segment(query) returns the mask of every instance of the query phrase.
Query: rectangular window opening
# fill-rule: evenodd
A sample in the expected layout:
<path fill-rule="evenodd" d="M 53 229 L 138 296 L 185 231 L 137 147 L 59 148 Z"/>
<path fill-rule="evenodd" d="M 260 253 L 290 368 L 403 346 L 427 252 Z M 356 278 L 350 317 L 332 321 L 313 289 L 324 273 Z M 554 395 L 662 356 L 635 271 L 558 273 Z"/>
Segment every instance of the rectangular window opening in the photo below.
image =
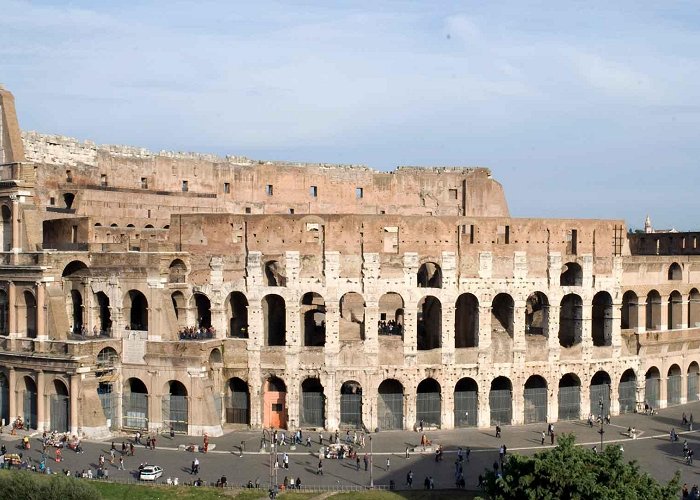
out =
<path fill-rule="evenodd" d="M 77 243 L 78 241 L 78 227 L 77 225 L 73 225 L 71 228 L 71 242 L 73 243 Z"/>
<path fill-rule="evenodd" d="M 356 187 L 355 190 L 356 199 L 362 199 L 364 194 L 363 192 L 363 188 L 361 187 Z"/>
<path fill-rule="evenodd" d="M 383 251 L 386 253 L 398 253 L 399 246 L 398 244 L 399 232 L 398 227 L 383 227 Z"/>
<path fill-rule="evenodd" d="M 567 231 L 566 238 L 566 250 L 567 254 L 577 255 L 577 240 L 578 238 L 577 233 L 578 233 L 576 229 L 572 229 Z"/>
<path fill-rule="evenodd" d="M 223 187 L 223 191 L 225 194 L 229 194 L 230 192 L 230 183 L 226 182 L 225 182 Z"/>
<path fill-rule="evenodd" d="M 73 181 L 72 175 L 72 171 L 70 170 L 66 170 L 66 182 L 68 183 L 72 183 Z"/>
<path fill-rule="evenodd" d="M 245 207 L 245 213 L 247 214 L 251 214 L 251 208 L 249 207 Z"/>
<path fill-rule="evenodd" d="M 449 198 L 453 200 L 457 200 L 458 196 L 458 190 L 456 189 L 449 189 Z"/>
<path fill-rule="evenodd" d="M 289 208 L 288 211 L 289 214 L 294 214 L 295 212 L 294 208 Z"/>
<path fill-rule="evenodd" d="M 101 186 L 107 186 L 108 182 L 107 181 L 107 175 L 105 174 L 101 174 L 100 179 Z"/>
<path fill-rule="evenodd" d="M 267 185 L 266 186 L 266 190 L 265 188 L 266 195 L 271 196 L 273 196 L 273 185 L 269 184 Z"/>
<path fill-rule="evenodd" d="M 148 180 L 146 177 L 142 177 L 141 180 L 141 188 L 144 189 L 148 189 Z"/>
<path fill-rule="evenodd" d="M 55 197 L 50 197 L 49 202 L 49 204 L 53 206 L 54 204 L 55 206 Z"/>
<path fill-rule="evenodd" d="M 318 195 L 318 187 L 316 186 L 310 186 L 310 196 L 314 198 L 316 198 Z"/>
<path fill-rule="evenodd" d="M 181 186 L 182 192 L 187 192 L 189 189 L 188 182 L 187 180 L 183 180 Z"/>
<path fill-rule="evenodd" d="M 510 234 L 510 229 L 509 225 L 499 225 L 497 228 L 497 244 L 509 244 Z"/>

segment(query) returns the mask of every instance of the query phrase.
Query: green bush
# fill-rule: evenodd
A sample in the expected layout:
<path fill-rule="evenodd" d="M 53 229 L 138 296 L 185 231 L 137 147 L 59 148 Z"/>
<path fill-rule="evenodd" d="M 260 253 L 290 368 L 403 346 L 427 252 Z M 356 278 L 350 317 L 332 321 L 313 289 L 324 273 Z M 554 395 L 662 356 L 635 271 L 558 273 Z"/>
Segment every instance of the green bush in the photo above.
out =
<path fill-rule="evenodd" d="M 43 476 L 33 473 L 16 471 L 0 475 L 0 500 L 101 500 L 102 496 L 90 483 L 59 475 L 54 475 L 50 477 Z"/>

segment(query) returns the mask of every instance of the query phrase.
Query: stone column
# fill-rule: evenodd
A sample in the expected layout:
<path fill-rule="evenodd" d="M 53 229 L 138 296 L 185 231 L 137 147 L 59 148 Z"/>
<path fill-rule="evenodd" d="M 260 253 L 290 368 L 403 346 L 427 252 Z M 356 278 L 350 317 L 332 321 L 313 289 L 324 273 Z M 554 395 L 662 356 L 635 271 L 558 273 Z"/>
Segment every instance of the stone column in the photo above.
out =
<path fill-rule="evenodd" d="M 442 358 L 442 364 L 445 366 L 450 366 L 454 364 L 455 356 L 455 309 L 453 301 L 452 303 L 444 304 L 442 314 L 442 336 L 441 340 Z"/>
<path fill-rule="evenodd" d="M 525 362 L 526 341 L 525 336 L 525 315 L 526 305 L 525 301 L 514 301 L 513 320 L 513 362 L 516 364 L 521 364 Z"/>
<path fill-rule="evenodd" d="M 47 429 L 49 427 L 47 419 L 46 404 L 45 405 L 46 399 L 45 374 L 42 370 L 36 372 L 37 398 L 37 416 L 36 429 L 40 431 Z"/>
<path fill-rule="evenodd" d="M 684 297 L 681 304 L 681 320 L 680 329 L 687 329 L 689 325 L 688 326 L 689 312 L 689 299 L 686 297 Z"/>
<path fill-rule="evenodd" d="M 619 386 L 620 378 L 615 376 L 611 377 L 610 394 L 610 415 L 619 415 L 620 411 L 619 400 Z"/>
<path fill-rule="evenodd" d="M 11 195 L 12 209 L 12 252 L 17 253 L 21 252 L 20 229 L 20 217 L 19 202 L 16 195 Z"/>
<path fill-rule="evenodd" d="M 560 325 L 559 321 L 560 309 L 560 305 L 550 305 L 548 309 L 547 335 L 549 352 L 549 363 L 557 363 L 559 359 L 561 351 L 561 346 L 559 342 L 559 331 Z"/>
<path fill-rule="evenodd" d="M 558 421 L 558 380 L 554 380 L 554 382 L 548 380 L 548 388 L 547 411 L 547 420 L 550 422 L 554 422 Z"/>
<path fill-rule="evenodd" d="M 514 425 L 522 425 L 524 422 L 524 382 L 519 377 L 512 381 L 513 386 L 512 395 L 512 419 L 510 423 Z"/>
<path fill-rule="evenodd" d="M 580 403 L 580 414 L 582 418 L 587 416 L 591 413 L 590 408 L 590 388 L 591 378 L 588 374 L 584 373 L 581 378 L 581 382 Z"/>
<path fill-rule="evenodd" d="M 17 376 L 15 368 L 10 367 L 8 371 L 9 399 L 9 416 L 10 422 L 6 422 L 6 424 L 10 424 L 19 414 L 19 410 L 17 402 Z"/>
<path fill-rule="evenodd" d="M 668 376 L 667 372 L 665 373 L 660 373 L 659 390 L 659 408 L 666 408 L 668 405 L 668 393 L 667 389 L 668 385 Z"/>
<path fill-rule="evenodd" d="M 619 350 L 622 344 L 621 331 L 621 311 L 622 303 L 613 303 L 612 308 L 612 314 L 611 319 L 612 325 L 611 332 L 611 344 L 614 351 L 617 350 L 619 357 Z"/>
<path fill-rule="evenodd" d="M 379 312 L 378 301 L 367 301 L 365 308 L 365 317 L 364 330 L 365 334 L 364 349 L 366 354 L 377 355 L 379 347 L 378 330 Z"/>
<path fill-rule="evenodd" d="M 37 310 L 37 340 L 48 340 L 48 336 L 46 331 L 45 296 L 45 285 L 41 282 L 36 282 Z"/>
<path fill-rule="evenodd" d="M 331 429 L 338 429 L 340 422 L 339 388 L 336 385 L 336 376 L 335 372 L 330 372 L 325 380 L 321 379 L 324 390 L 324 395 L 325 417 L 324 428 L 328 430 Z"/>
<path fill-rule="evenodd" d="M 8 284 L 8 330 L 9 328 L 8 336 L 12 338 L 17 337 L 17 325 L 16 292 L 16 287 L 14 283 L 10 281 Z"/>
<path fill-rule="evenodd" d="M 212 325 L 216 332 L 215 338 L 221 339 L 226 338 L 228 327 L 226 319 L 225 309 L 222 305 L 220 301 L 217 300 L 217 302 L 212 304 L 212 306 L 210 310 L 211 314 L 211 321 Z"/>
<path fill-rule="evenodd" d="M 412 392 L 404 392 L 404 419 L 403 428 L 406 430 L 413 430 L 413 427 L 416 422 L 416 396 L 415 389 L 411 389 Z M 407 391 L 407 388 L 404 388 L 404 391 Z"/>
<path fill-rule="evenodd" d="M 441 415 L 441 429 L 452 429 L 455 427 L 454 416 L 454 391 L 448 389 L 455 386 L 451 383 L 449 388 L 448 386 L 446 392 L 444 387 L 442 388 L 443 392 L 442 398 Z"/>
<path fill-rule="evenodd" d="M 669 317 L 668 313 L 668 309 L 669 295 L 661 295 L 661 302 L 660 307 L 661 311 L 660 318 L 660 325 L 659 330 L 664 331 L 669 329 L 668 321 Z"/>
<path fill-rule="evenodd" d="M 71 434 L 76 435 L 78 434 L 79 422 L 78 407 L 79 409 L 79 380 L 81 376 L 80 374 L 72 374 L 70 377 L 70 414 L 69 418 L 70 422 L 70 430 Z"/>
<path fill-rule="evenodd" d="M 592 332 L 592 305 L 590 299 L 587 297 L 582 297 L 582 316 L 581 334 L 582 356 L 584 360 L 590 359 L 593 347 Z"/>
<path fill-rule="evenodd" d="M 638 297 L 637 300 L 638 305 L 637 306 L 637 324 L 636 333 L 642 333 L 646 331 L 646 303 L 642 299 L 642 297 Z"/>
<path fill-rule="evenodd" d="M 411 302 L 412 297 L 405 302 L 404 313 L 404 331 L 403 340 L 404 356 L 409 359 L 407 360 L 409 365 L 415 364 L 415 360 L 417 353 L 417 304 Z"/>
<path fill-rule="evenodd" d="M 493 358 L 491 352 L 491 335 L 492 331 L 491 322 L 491 305 L 486 306 L 479 306 L 479 330 L 478 332 L 479 352 L 478 356 L 480 365 L 490 365 Z"/>
<path fill-rule="evenodd" d="M 482 428 L 491 426 L 490 419 L 490 403 L 489 399 L 490 383 L 487 381 L 479 385 L 478 390 L 478 407 L 477 426 Z"/>

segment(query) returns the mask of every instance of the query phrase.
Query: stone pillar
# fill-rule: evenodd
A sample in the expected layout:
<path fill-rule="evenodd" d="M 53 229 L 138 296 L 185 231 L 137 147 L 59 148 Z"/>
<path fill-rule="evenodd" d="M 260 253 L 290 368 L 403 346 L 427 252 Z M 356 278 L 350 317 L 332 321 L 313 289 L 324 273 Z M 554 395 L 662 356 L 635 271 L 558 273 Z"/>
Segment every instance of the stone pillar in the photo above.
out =
<path fill-rule="evenodd" d="M 12 252 L 17 253 L 21 252 L 20 229 L 20 217 L 19 202 L 16 195 L 11 195 L 12 209 Z"/>
<path fill-rule="evenodd" d="M 611 333 L 611 344 L 614 350 L 618 350 L 618 354 L 622 344 L 621 331 L 621 312 L 622 304 L 614 302 L 612 306 L 612 313 L 611 320 L 612 324 Z"/>
<path fill-rule="evenodd" d="M 582 356 L 584 360 L 590 359 L 591 353 L 593 347 L 592 332 L 592 305 L 590 299 L 587 297 L 582 297 L 582 323 L 581 334 Z"/>
<path fill-rule="evenodd" d="M 37 310 L 37 340 L 48 340 L 48 336 L 46 331 L 45 290 L 45 285 L 41 282 L 36 282 Z"/>
<path fill-rule="evenodd" d="M 560 309 L 560 305 L 550 305 L 548 309 L 548 320 L 547 325 L 548 333 L 547 333 L 549 353 L 549 360 L 550 364 L 557 363 L 559 359 L 561 351 L 561 346 L 559 342 L 559 331 L 560 325 L 559 321 Z"/>
<path fill-rule="evenodd" d="M 441 429 L 454 429 L 455 425 L 454 418 L 454 392 L 450 388 L 454 388 L 454 384 L 450 384 L 450 387 L 447 387 L 448 391 L 444 386 L 443 389 L 441 412 Z"/>
<path fill-rule="evenodd" d="M 416 422 L 416 396 L 415 389 L 411 388 L 411 392 L 404 392 L 404 419 L 403 428 L 406 430 L 413 430 L 414 426 Z M 404 388 L 404 391 L 407 391 L 407 388 Z"/>
<path fill-rule="evenodd" d="M 10 281 L 8 284 L 8 330 L 9 328 L 8 337 L 17 337 L 17 320 L 16 287 L 14 283 Z"/>
<path fill-rule="evenodd" d="M 518 377 L 511 381 L 513 386 L 512 395 L 512 419 L 510 423 L 514 425 L 522 425 L 524 422 L 524 382 Z"/>
<path fill-rule="evenodd" d="M 215 338 L 221 339 L 226 338 L 226 333 L 228 329 L 226 314 L 225 308 L 222 306 L 221 302 L 217 300 L 216 304 L 212 302 L 211 313 L 211 321 L 212 325 L 216 332 Z"/>
<path fill-rule="evenodd" d="M 558 421 L 558 380 L 548 381 L 548 388 L 547 411 L 547 420 L 550 422 L 554 422 Z"/>
<path fill-rule="evenodd" d="M 379 347 L 378 332 L 379 311 L 378 302 L 376 301 L 367 301 L 365 308 L 365 317 L 364 330 L 365 334 L 364 349 L 366 354 L 377 355 Z"/>
<path fill-rule="evenodd" d="M 489 400 L 490 384 L 488 381 L 478 385 L 478 407 L 477 426 L 482 428 L 491 426 L 490 419 L 490 404 Z"/>
<path fill-rule="evenodd" d="M 330 356 L 334 361 L 339 352 L 340 346 L 339 337 L 340 311 L 338 301 L 334 300 L 326 302 L 326 311 L 325 315 L 326 329 L 326 342 L 324 351 L 325 351 L 327 357 Z M 326 366 L 335 366 L 334 364 Z"/>
<path fill-rule="evenodd" d="M 6 425 L 10 424 L 19 414 L 19 410 L 17 402 L 17 377 L 16 370 L 11 366 L 8 371 L 9 399 L 9 416 L 10 422 L 6 422 Z"/>
<path fill-rule="evenodd" d="M 661 302 L 660 307 L 661 311 L 660 318 L 660 325 L 659 330 L 664 331 L 669 329 L 668 321 L 669 319 L 668 311 L 669 295 L 661 295 Z"/>
<path fill-rule="evenodd" d="M 646 331 L 646 303 L 641 297 L 637 297 L 637 324 L 636 333 L 642 333 Z"/>
<path fill-rule="evenodd" d="M 36 429 L 40 431 L 44 430 L 48 430 L 49 426 L 47 419 L 46 404 L 46 399 L 45 374 L 42 370 L 36 372 L 37 398 L 37 416 Z"/>
<path fill-rule="evenodd" d="M 681 303 L 681 320 L 680 329 L 687 329 L 689 325 L 688 326 L 689 312 L 689 300 L 686 296 Z"/>
<path fill-rule="evenodd" d="M 263 407 L 262 403 L 264 395 L 264 386 L 265 382 L 261 380 L 261 377 L 259 367 L 259 351 L 257 351 L 258 355 L 258 365 L 248 365 L 253 367 L 249 372 L 249 378 L 248 382 L 250 401 L 250 424 L 252 428 L 263 428 Z M 249 363 L 251 358 L 249 357 Z"/>
<path fill-rule="evenodd" d="M 660 373 L 659 390 L 659 408 L 666 408 L 668 405 L 668 390 L 667 392 L 668 384 L 668 376 L 667 372 L 665 373 Z"/>
<path fill-rule="evenodd" d="M 72 374 L 70 377 L 70 401 L 69 420 L 71 434 L 76 435 L 78 434 L 79 422 L 78 407 L 79 409 L 79 380 L 81 376 L 80 374 Z"/>
<path fill-rule="evenodd" d="M 492 328 L 491 325 L 491 305 L 486 306 L 479 306 L 479 329 L 478 333 L 479 339 L 479 351 L 489 354 L 489 363 L 491 359 L 490 355 L 491 339 Z"/>
<path fill-rule="evenodd" d="M 452 303 L 444 304 L 442 314 L 442 336 L 441 340 L 442 356 L 442 362 L 443 366 L 450 366 L 454 364 L 455 354 L 455 309 L 453 301 Z"/>
<path fill-rule="evenodd" d="M 410 302 L 410 297 L 408 301 L 405 302 L 404 313 L 404 334 L 403 339 L 404 355 L 407 359 L 407 364 L 411 365 L 415 364 L 415 360 L 417 353 L 417 304 Z"/>
<path fill-rule="evenodd" d="M 524 362 L 524 358 L 523 355 L 526 349 L 525 328 L 525 319 L 526 301 L 514 301 L 513 322 L 513 340 L 514 362 Z"/>
<path fill-rule="evenodd" d="M 321 380 L 324 390 L 325 419 L 324 426 L 326 430 L 339 428 L 340 420 L 340 413 L 339 390 L 336 384 L 336 376 L 335 372 L 330 372 L 326 378 Z"/>
<path fill-rule="evenodd" d="M 580 403 L 580 414 L 582 418 L 587 417 L 591 413 L 590 408 L 590 391 L 591 377 L 584 373 L 581 378 L 581 382 Z"/>
<path fill-rule="evenodd" d="M 619 398 L 619 386 L 620 378 L 616 376 L 611 377 L 610 394 L 610 415 L 619 415 L 620 411 Z"/>

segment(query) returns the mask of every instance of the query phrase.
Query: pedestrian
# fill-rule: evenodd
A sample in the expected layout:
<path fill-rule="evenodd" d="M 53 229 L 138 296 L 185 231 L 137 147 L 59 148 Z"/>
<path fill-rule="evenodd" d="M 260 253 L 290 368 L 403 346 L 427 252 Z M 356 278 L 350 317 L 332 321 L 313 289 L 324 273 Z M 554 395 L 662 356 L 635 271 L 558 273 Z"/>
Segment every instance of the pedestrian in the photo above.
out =
<path fill-rule="evenodd" d="M 283 456 L 283 461 L 284 467 L 285 469 L 289 469 L 289 458 L 287 453 L 285 452 Z"/>
<path fill-rule="evenodd" d="M 553 431 L 550 435 L 550 439 L 551 445 L 554 445 L 555 438 L 555 434 Z"/>
<path fill-rule="evenodd" d="M 552 425 L 550 422 L 547 427 L 547 435 L 549 435 L 552 431 Z M 589 416 L 589 421 L 593 420 L 592 419 L 590 413 Z"/>
<path fill-rule="evenodd" d="M 111 442 L 111 446 L 110 450 L 115 451 L 116 451 L 116 447 L 114 441 Z"/>
<path fill-rule="evenodd" d="M 110 450 L 110 462 L 113 466 L 114 463 L 115 457 L 115 449 L 113 448 L 111 449 Z"/>
<path fill-rule="evenodd" d="M 364 463 L 364 470 L 367 471 L 368 471 L 368 468 L 369 462 L 367 453 L 366 452 L 363 459 Z"/>
<path fill-rule="evenodd" d="M 457 453 L 457 460 L 458 462 L 462 462 L 463 460 L 463 451 L 461 447 L 459 447 Z"/>
<path fill-rule="evenodd" d="M 323 436 L 322 432 L 319 432 L 319 444 L 322 445 L 323 443 Z"/>
<path fill-rule="evenodd" d="M 172 425 L 170 425 L 169 430 L 169 435 L 171 440 L 174 439 L 175 435 L 175 433 L 174 429 Z"/>
<path fill-rule="evenodd" d="M 422 418 L 419 423 L 419 430 L 422 434 L 424 427 L 424 421 Z"/>
<path fill-rule="evenodd" d="M 545 439 L 545 433 L 546 432 L 542 431 L 541 440 L 541 445 L 544 445 Z"/>
<path fill-rule="evenodd" d="M 130 455 L 133 456 L 135 451 L 134 443 L 130 443 L 129 446 Z"/>
<path fill-rule="evenodd" d="M 306 439 L 306 445 L 307 447 L 311 447 L 312 445 L 311 437 L 309 436 L 307 436 Z"/>
<path fill-rule="evenodd" d="M 501 429 L 500 425 L 496 425 L 496 433 L 495 437 L 498 438 L 502 437 L 501 436 Z"/>
<path fill-rule="evenodd" d="M 124 463 L 124 461 L 123 456 L 120 456 L 119 459 L 119 465 L 118 470 L 125 470 Z"/>
<path fill-rule="evenodd" d="M 502 464 L 505 456 L 505 452 L 503 444 L 499 449 L 499 462 Z"/>
<path fill-rule="evenodd" d="M 466 461 L 468 462 L 470 461 L 470 457 L 471 451 L 470 447 L 467 447 L 466 450 L 465 454 L 466 456 Z"/>
<path fill-rule="evenodd" d="M 427 491 L 430 487 L 430 481 L 428 476 L 426 476 L 424 482 L 424 487 Z"/>
<path fill-rule="evenodd" d="M 686 500 L 689 498 L 689 494 L 688 487 L 687 483 L 684 483 L 682 489 L 682 500 Z"/>
<path fill-rule="evenodd" d="M 412 488 L 413 474 L 412 470 L 409 470 L 406 477 L 406 483 L 408 487 L 408 488 Z"/>
<path fill-rule="evenodd" d="M 389 471 L 390 469 L 390 458 L 387 458 L 386 463 L 386 470 Z"/>
<path fill-rule="evenodd" d="M 408 459 L 409 459 L 410 455 L 409 454 L 409 447 L 406 447 L 405 452 L 405 458 Z"/>
<path fill-rule="evenodd" d="M 302 483 L 300 477 L 297 477 L 295 484 L 297 490 L 299 490 L 301 489 L 301 485 Z"/>
<path fill-rule="evenodd" d="M 359 456 L 357 457 L 356 458 L 356 471 L 359 471 L 360 469 L 360 460 Z"/>
<path fill-rule="evenodd" d="M 127 450 L 127 447 L 125 441 L 123 441 L 121 447 L 121 451 L 122 455 L 126 454 Z"/>
<path fill-rule="evenodd" d="M 323 463 L 322 459 L 319 459 L 318 465 L 317 468 L 317 475 L 323 475 Z"/>

